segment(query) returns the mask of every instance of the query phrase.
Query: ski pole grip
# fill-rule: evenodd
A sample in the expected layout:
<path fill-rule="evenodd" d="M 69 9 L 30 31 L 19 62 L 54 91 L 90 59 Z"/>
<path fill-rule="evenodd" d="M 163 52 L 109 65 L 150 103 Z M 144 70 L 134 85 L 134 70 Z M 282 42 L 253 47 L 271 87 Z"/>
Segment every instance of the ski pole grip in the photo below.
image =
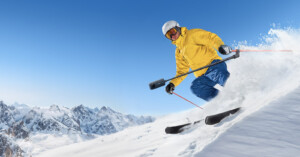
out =
<path fill-rule="evenodd" d="M 149 86 L 151 90 L 158 88 L 162 86 L 164 86 L 166 81 L 163 79 L 161 79 L 150 83 Z"/>

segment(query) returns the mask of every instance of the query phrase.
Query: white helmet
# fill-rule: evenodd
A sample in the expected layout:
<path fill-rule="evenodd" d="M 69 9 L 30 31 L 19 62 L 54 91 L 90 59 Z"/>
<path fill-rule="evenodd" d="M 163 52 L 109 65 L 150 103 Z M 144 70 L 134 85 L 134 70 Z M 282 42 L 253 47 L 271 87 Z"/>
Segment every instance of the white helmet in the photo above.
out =
<path fill-rule="evenodd" d="M 167 21 L 164 25 L 163 24 L 162 31 L 165 36 L 167 32 L 171 29 L 177 26 L 178 27 L 180 27 L 178 23 L 176 21 L 172 20 L 171 21 Z"/>

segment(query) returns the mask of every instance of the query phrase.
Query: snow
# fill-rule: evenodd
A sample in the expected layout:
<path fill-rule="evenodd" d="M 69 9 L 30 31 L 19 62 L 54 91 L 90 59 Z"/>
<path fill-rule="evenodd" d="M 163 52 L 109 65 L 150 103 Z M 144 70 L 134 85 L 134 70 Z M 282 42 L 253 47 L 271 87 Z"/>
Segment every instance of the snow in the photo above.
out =
<path fill-rule="evenodd" d="M 233 156 L 257 156 L 257 155 L 266 157 L 269 156 L 275 157 L 296 156 L 300 153 L 300 123 L 299 119 L 300 115 L 300 87 L 298 89 L 279 100 L 274 102 L 242 120 L 228 130 L 216 140 L 195 156 L 203 156 L 207 157 L 224 156 L 232 157 Z"/>
<path fill-rule="evenodd" d="M 92 139 L 100 135 L 85 135 L 73 134 L 45 133 L 35 133 L 31 135 L 29 139 L 20 139 L 16 141 L 17 144 L 21 146 L 22 150 L 29 153 L 33 156 L 47 150 L 52 149 L 59 147 L 76 143 L 81 142 Z"/>
<path fill-rule="evenodd" d="M 300 83 L 299 79 L 300 75 L 300 44 L 300 30 L 290 29 L 271 29 L 268 36 L 264 38 L 264 42 L 257 46 L 237 45 L 242 49 L 291 49 L 295 52 L 284 52 L 264 53 L 260 52 L 250 53 L 242 53 L 240 58 L 233 61 L 228 62 L 228 66 L 231 76 L 221 94 L 213 100 L 203 106 L 204 110 L 197 108 L 179 113 L 175 113 L 158 119 L 154 122 L 140 126 L 132 127 L 111 135 L 102 136 L 93 140 L 82 142 L 48 150 L 37 155 L 40 157 L 58 157 L 62 156 L 83 157 L 89 156 L 138 157 L 145 157 L 178 156 L 182 157 L 197 156 L 243 157 L 258 156 L 278 156 L 282 157 L 297 156 L 300 152 L 300 127 L 299 123 L 300 113 Z M 207 115 L 213 114 L 234 108 L 239 106 L 243 107 L 241 111 L 225 119 L 219 124 L 210 126 L 201 122 L 181 134 L 173 135 L 164 134 L 165 127 L 184 123 L 202 119 Z"/>

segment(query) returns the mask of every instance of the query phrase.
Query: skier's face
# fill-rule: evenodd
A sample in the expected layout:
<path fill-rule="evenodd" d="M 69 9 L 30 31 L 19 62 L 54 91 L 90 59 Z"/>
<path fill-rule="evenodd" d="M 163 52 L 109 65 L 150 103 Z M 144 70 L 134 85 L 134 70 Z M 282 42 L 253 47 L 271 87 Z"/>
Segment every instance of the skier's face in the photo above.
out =
<path fill-rule="evenodd" d="M 177 40 L 180 34 L 177 30 L 176 28 L 173 28 L 171 29 L 167 32 L 165 36 L 169 39 L 173 41 Z"/>
<path fill-rule="evenodd" d="M 177 34 L 171 35 L 171 40 L 173 41 L 177 40 L 179 36 L 179 32 L 175 33 Z"/>

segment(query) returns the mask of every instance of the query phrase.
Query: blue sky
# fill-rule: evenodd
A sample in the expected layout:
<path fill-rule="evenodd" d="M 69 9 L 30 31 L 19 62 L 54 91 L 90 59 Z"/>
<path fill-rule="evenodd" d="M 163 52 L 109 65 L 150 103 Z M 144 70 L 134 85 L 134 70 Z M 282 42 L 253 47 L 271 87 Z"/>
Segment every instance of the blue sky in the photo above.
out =
<path fill-rule="evenodd" d="M 218 34 L 226 44 L 231 46 L 237 41 L 246 41 L 250 44 L 254 45 L 260 42 L 261 36 L 267 34 L 273 24 L 282 27 L 288 27 L 299 28 L 300 24 L 299 12 L 300 2 L 296 0 L 225 0 L 206 1 L 202 0 L 174 1 L 161 1 L 157 0 L 145 1 L 138 0 L 130 1 L 114 0 L 110 1 L 58 0 L 37 1 L 29 0 L 27 1 L 0 1 L 0 70 L 1 74 L 0 81 L 0 99 L 8 103 L 23 103 L 33 106 L 48 106 L 55 104 L 70 107 L 82 104 L 91 107 L 109 106 L 114 109 L 125 113 L 155 115 L 160 115 L 189 109 L 194 107 L 176 96 L 165 94 L 164 87 L 154 90 L 149 90 L 148 84 L 153 81 L 162 78 L 168 79 L 174 76 L 176 69 L 174 53 L 175 47 L 162 35 L 161 28 L 164 23 L 169 20 L 177 20 L 180 25 L 189 28 L 201 28 Z M 195 76 L 191 75 L 175 90 L 180 94 L 200 105 L 204 102 L 190 92 L 189 86 Z"/>

